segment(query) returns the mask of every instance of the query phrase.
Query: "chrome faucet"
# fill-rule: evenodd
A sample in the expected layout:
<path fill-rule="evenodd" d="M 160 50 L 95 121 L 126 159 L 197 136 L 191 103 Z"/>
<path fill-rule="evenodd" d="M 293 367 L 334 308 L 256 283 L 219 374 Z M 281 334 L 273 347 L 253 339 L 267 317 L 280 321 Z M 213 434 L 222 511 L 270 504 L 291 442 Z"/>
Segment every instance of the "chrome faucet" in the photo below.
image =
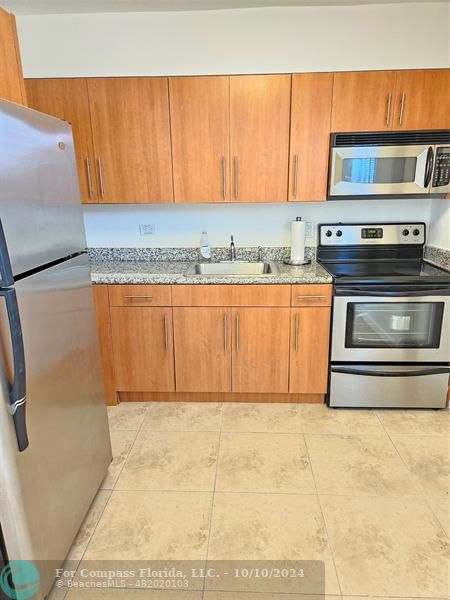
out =
<path fill-rule="evenodd" d="M 234 237 L 235 236 L 231 235 L 230 252 L 230 260 L 232 261 L 236 261 L 236 248 L 234 242 Z"/>
<path fill-rule="evenodd" d="M 257 258 L 258 262 L 263 262 L 263 248 L 260 246 L 258 246 L 258 251 Z"/>

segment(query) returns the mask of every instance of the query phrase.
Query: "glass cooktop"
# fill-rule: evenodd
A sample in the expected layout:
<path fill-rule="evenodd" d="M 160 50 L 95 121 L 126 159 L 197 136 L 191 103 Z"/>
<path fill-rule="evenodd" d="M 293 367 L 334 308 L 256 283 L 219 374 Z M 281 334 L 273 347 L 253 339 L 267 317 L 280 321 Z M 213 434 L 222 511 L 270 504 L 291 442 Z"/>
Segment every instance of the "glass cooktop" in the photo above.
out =
<path fill-rule="evenodd" d="M 322 266 L 327 270 L 339 281 L 343 280 L 350 281 L 360 281 L 364 283 L 390 281 L 409 283 L 415 281 L 431 283 L 431 281 L 438 283 L 450 282 L 450 272 L 435 266 L 423 260 L 409 260 L 396 261 L 392 260 L 343 261 L 341 262 L 319 261 Z"/>

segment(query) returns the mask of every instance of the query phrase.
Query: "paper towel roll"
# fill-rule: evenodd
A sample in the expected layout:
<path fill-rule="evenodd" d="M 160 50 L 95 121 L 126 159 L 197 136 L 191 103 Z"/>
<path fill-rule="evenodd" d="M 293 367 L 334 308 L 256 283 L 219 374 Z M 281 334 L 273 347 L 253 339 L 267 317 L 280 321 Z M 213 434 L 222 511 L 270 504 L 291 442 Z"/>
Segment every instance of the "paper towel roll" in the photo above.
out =
<path fill-rule="evenodd" d="M 291 222 L 291 261 L 303 261 L 305 257 L 305 222 L 297 218 L 297 220 Z"/>

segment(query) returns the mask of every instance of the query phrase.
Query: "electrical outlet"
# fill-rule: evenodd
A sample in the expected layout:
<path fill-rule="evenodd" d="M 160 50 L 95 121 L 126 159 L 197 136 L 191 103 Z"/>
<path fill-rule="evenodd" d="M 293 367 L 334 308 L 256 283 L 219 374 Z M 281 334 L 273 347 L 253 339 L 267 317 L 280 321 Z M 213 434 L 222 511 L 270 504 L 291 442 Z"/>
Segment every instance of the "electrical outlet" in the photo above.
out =
<path fill-rule="evenodd" d="M 153 224 L 140 224 L 139 227 L 139 231 L 141 235 L 151 235 L 155 234 L 155 225 Z"/>
<path fill-rule="evenodd" d="M 305 236 L 306 238 L 310 238 L 314 237 L 314 222 L 308 221 L 306 221 L 305 232 Z"/>

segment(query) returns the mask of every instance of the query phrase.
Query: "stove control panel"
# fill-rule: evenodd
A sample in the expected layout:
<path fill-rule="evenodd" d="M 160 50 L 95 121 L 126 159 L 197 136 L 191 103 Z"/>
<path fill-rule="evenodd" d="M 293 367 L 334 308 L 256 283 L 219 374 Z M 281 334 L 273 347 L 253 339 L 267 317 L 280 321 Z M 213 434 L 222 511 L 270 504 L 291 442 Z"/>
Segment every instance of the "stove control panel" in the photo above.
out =
<path fill-rule="evenodd" d="M 319 225 L 319 244 L 322 246 L 355 246 L 380 244 L 385 245 L 422 245 L 425 243 L 426 227 L 425 223 L 405 223 L 401 224 L 395 223 L 367 224 L 325 224 Z"/>

